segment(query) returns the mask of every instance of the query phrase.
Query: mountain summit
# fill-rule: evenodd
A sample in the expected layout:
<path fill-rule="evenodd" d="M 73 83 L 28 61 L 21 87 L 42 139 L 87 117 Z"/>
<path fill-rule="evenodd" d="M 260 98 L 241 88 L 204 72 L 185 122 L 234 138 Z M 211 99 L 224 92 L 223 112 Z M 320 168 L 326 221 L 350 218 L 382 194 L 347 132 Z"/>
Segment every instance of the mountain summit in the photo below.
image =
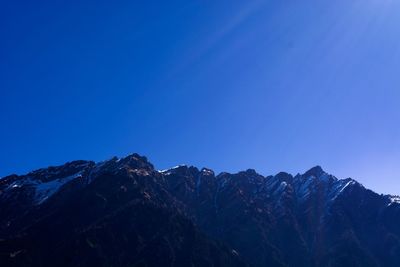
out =
<path fill-rule="evenodd" d="M 350 266 L 400 266 L 400 210 L 399 197 L 376 194 L 351 178 L 339 179 L 327 173 L 318 165 L 303 174 L 292 175 L 282 172 L 276 175 L 264 177 L 251 169 L 233 174 L 224 172 L 217 175 L 211 169 L 182 165 L 165 170 L 158 170 L 143 156 L 133 154 L 124 158 L 113 158 L 105 162 L 75 161 L 60 166 L 41 169 L 21 176 L 11 175 L 0 179 L 0 262 L 5 266 L 278 266 L 312 267 L 333 266 L 343 267 Z"/>

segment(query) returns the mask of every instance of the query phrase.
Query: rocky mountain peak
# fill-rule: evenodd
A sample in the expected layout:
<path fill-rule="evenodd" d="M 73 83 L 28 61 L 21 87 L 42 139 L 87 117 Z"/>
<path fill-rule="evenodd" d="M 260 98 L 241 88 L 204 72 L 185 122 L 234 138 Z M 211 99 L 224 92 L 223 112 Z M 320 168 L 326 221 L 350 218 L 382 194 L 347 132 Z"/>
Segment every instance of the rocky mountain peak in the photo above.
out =
<path fill-rule="evenodd" d="M 293 176 L 291 174 L 284 172 L 279 172 L 275 177 L 281 181 L 284 182 L 289 183 L 287 184 L 292 184 L 293 182 Z"/>
<path fill-rule="evenodd" d="M 75 161 L 56 167 L 41 169 L 22 176 L 13 175 L 0 179 L 0 262 L 12 267 L 26 266 L 27 261 L 32 266 L 132 266 L 139 262 L 143 266 L 261 266 L 283 267 L 290 266 L 303 267 L 382 266 L 395 267 L 400 266 L 400 197 L 380 195 L 368 190 L 352 179 L 338 179 L 328 174 L 319 166 L 313 167 L 305 173 L 294 176 L 285 172 L 265 177 L 251 169 L 233 174 L 225 172 L 216 175 L 212 169 L 181 165 L 157 172 L 147 158 L 134 153 L 121 159 L 115 158 L 97 163 L 89 161 Z"/>
<path fill-rule="evenodd" d="M 125 165 L 133 169 L 137 169 L 154 170 L 154 166 L 149 162 L 145 156 L 142 156 L 136 153 L 133 153 L 119 160 L 119 165 Z"/>
<path fill-rule="evenodd" d="M 308 177 L 312 176 L 317 177 L 319 177 L 327 173 L 322 169 L 322 167 L 318 165 L 314 167 L 313 167 L 304 173 L 303 176 Z"/>

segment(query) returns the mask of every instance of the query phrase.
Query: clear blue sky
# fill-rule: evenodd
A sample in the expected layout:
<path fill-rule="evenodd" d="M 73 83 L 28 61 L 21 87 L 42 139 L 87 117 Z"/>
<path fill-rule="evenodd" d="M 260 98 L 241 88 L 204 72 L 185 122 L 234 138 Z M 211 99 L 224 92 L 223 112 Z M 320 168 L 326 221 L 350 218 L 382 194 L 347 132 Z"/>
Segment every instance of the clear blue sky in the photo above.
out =
<path fill-rule="evenodd" d="M 209 167 L 219 171 L 236 171 L 252 167 L 264 175 L 284 170 L 293 173 L 302 172 L 317 164 L 341 178 L 352 177 L 378 192 L 400 193 L 400 0 L 329 0 L 209 1 L 53 1 L 2 1 L 0 6 L 0 176 L 16 173 L 21 174 L 37 168 L 77 159 L 101 160 L 134 152 L 146 155 L 160 169 L 183 163 Z"/>

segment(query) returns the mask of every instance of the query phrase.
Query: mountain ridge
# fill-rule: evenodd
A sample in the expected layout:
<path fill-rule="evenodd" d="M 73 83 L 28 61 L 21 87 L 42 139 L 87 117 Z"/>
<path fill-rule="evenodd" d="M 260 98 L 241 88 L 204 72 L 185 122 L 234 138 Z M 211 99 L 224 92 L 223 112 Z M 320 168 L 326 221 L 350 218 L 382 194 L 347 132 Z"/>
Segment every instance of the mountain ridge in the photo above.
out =
<path fill-rule="evenodd" d="M 337 266 L 396 266 L 400 261 L 400 205 L 397 196 L 377 194 L 351 178 L 339 179 L 325 172 L 319 165 L 301 174 L 294 175 L 283 172 L 265 177 L 253 169 L 232 173 L 222 172 L 216 175 L 212 169 L 183 165 L 164 170 L 156 170 L 147 158 L 135 153 L 123 158 L 116 158 L 96 163 L 92 161 L 73 161 L 59 166 L 40 169 L 21 176 L 11 175 L 0 179 L 0 259 L 10 266 L 51 266 L 55 264 L 62 266 L 90 266 L 94 264 L 101 266 L 182 266 L 188 265 L 201 266 Z M 161 253 L 156 262 L 150 254 L 143 254 L 143 248 Z M 44 260 L 40 258 L 50 251 L 57 256 Z M 122 232 L 118 226 L 123 224 L 129 234 Z M 155 244 L 151 238 L 154 234 L 160 238 Z M 75 251 L 87 251 L 83 255 Z M 119 251 L 110 254 L 103 251 Z M 171 232 L 161 229 L 176 229 Z M 146 228 L 147 223 L 153 227 Z M 63 238 L 67 241 L 56 241 Z"/>

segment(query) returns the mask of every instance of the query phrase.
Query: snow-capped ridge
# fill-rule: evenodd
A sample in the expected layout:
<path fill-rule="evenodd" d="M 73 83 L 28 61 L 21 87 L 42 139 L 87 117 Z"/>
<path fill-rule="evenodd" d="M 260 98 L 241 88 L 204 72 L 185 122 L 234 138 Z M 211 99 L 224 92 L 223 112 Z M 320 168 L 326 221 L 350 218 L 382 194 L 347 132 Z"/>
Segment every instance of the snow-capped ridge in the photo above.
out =
<path fill-rule="evenodd" d="M 212 169 L 206 168 L 199 169 L 195 167 L 184 164 L 180 164 L 171 168 L 156 171 L 160 174 L 156 177 L 179 174 L 184 176 L 193 177 L 195 189 L 198 193 L 203 181 L 210 181 L 209 177 L 216 180 L 218 190 L 221 190 L 230 185 L 239 186 L 243 187 L 257 197 L 272 196 L 279 200 L 280 195 L 291 196 L 293 200 L 298 203 L 305 203 L 311 196 L 322 195 L 330 202 L 334 201 L 342 194 L 354 185 L 359 183 L 349 178 L 340 180 L 324 171 L 321 166 L 316 166 L 310 169 L 303 174 L 298 174 L 294 176 L 290 173 L 280 172 L 273 176 L 264 176 L 258 173 L 253 169 L 249 169 L 235 173 L 222 172 L 217 175 Z M 152 174 L 154 170 L 152 165 L 146 160 L 148 159 L 135 153 L 122 158 L 114 157 L 108 160 L 96 163 L 89 161 L 77 161 L 69 162 L 61 166 L 36 170 L 27 175 L 21 177 L 17 176 L 5 182 L 8 191 L 17 189 L 26 186 L 35 187 L 35 199 L 34 203 L 41 204 L 53 195 L 58 192 L 63 185 L 78 177 L 84 177 L 86 186 L 102 174 L 112 173 L 116 171 L 125 170 L 130 174 L 135 173 L 142 176 L 148 176 Z M 400 197 L 387 198 L 389 203 L 400 203 Z"/>
<path fill-rule="evenodd" d="M 215 176 L 215 174 L 213 170 L 208 168 L 204 168 L 206 167 L 202 168 L 200 172 L 204 175 L 208 175 Z"/>
<path fill-rule="evenodd" d="M 303 176 L 307 177 L 312 176 L 318 177 L 326 173 L 322 168 L 322 167 L 318 165 L 316 166 L 315 166 L 310 169 L 303 174 Z"/>
<path fill-rule="evenodd" d="M 177 165 L 173 167 L 166 169 L 156 171 L 158 172 L 165 175 L 170 175 L 176 171 L 180 169 L 183 169 L 188 168 L 188 165 L 184 164 L 181 164 Z"/>
<path fill-rule="evenodd" d="M 394 204 L 399 204 L 400 206 L 400 196 L 396 195 L 386 195 L 386 196 L 389 201 L 388 206 L 392 206 Z"/>
<path fill-rule="evenodd" d="M 42 204 L 44 202 L 52 196 L 61 189 L 61 187 L 68 183 L 69 182 L 77 178 L 82 178 L 82 172 L 80 172 L 73 175 L 66 177 L 58 179 L 53 180 L 49 182 L 42 183 L 38 183 L 34 186 L 35 188 L 35 196 L 34 203 L 38 205 Z"/>
<path fill-rule="evenodd" d="M 62 186 L 77 178 L 83 178 L 82 171 L 69 176 L 60 178 L 55 178 L 51 180 L 47 181 L 42 181 L 38 179 L 35 179 L 29 176 L 23 178 L 13 182 L 4 190 L 5 193 L 12 194 L 14 190 L 27 187 L 28 188 L 32 188 L 34 191 L 33 199 L 32 200 L 34 205 L 39 205 L 43 203 L 52 196 L 60 190 Z"/>
<path fill-rule="evenodd" d="M 357 184 L 358 183 L 354 180 L 350 178 L 345 178 L 347 179 L 341 179 L 336 181 L 331 188 L 329 195 L 330 200 L 333 201 L 342 193 L 353 185 Z"/>

